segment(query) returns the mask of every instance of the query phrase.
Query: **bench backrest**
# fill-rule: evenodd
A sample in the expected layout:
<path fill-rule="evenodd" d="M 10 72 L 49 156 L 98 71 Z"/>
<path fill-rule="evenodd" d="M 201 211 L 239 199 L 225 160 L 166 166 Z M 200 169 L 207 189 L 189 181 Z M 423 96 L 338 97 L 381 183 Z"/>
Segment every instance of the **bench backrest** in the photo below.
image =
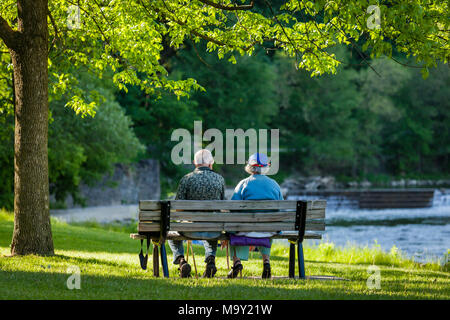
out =
<path fill-rule="evenodd" d="M 262 200 L 258 201 L 248 200 L 235 201 L 227 200 L 178 200 L 162 201 L 144 200 L 139 202 L 139 222 L 138 229 L 139 233 L 166 231 L 197 232 L 206 231 L 241 231 L 245 232 L 258 231 L 262 232 L 287 231 L 298 231 L 304 221 L 304 231 L 325 231 L 325 212 L 326 200 L 301 201 L 279 200 Z"/>

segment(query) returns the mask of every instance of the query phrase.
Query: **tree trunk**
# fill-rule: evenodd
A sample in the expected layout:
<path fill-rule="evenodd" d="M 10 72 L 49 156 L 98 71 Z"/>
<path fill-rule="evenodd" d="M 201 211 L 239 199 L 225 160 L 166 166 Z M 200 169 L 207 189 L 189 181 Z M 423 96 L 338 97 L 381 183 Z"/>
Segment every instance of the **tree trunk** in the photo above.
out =
<path fill-rule="evenodd" d="M 14 166 L 15 170 L 14 229 L 11 247 L 11 255 L 17 255 L 36 254 L 41 255 L 50 255 L 54 254 L 49 211 L 48 153 L 47 145 L 48 141 L 48 51 L 47 0 L 18 0 L 18 29 L 22 37 L 20 44 L 10 49 L 11 56 L 14 68 L 15 106 L 15 153 Z"/>

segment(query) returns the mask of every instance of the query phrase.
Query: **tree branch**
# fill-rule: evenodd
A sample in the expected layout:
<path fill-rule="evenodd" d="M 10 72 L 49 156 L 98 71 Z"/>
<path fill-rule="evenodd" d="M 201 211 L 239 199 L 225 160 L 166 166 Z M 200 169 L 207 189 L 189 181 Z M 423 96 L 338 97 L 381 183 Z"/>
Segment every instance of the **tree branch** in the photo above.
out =
<path fill-rule="evenodd" d="M 278 19 L 270 3 L 266 0 L 264 0 L 264 1 L 266 5 L 269 9 L 273 17 L 273 18 L 279 26 L 280 26 L 288 41 L 292 46 L 295 51 L 296 62 L 298 62 L 298 58 L 300 55 L 296 45 L 291 40 L 285 29 Z M 310 52 L 316 56 L 318 60 L 320 60 L 316 54 L 309 50 Z"/>
<path fill-rule="evenodd" d="M 212 69 L 212 66 L 210 65 L 202 58 L 197 50 L 196 45 L 195 47 L 195 42 L 191 40 L 192 44 L 192 45 L 197 56 L 202 63 L 209 68 Z"/>
<path fill-rule="evenodd" d="M 8 48 L 13 49 L 17 47 L 19 43 L 20 39 L 20 32 L 14 30 L 10 27 L 8 23 L 4 18 L 0 16 L 0 37 Z"/>
<path fill-rule="evenodd" d="M 241 5 L 225 6 L 215 2 L 208 0 L 197 0 L 200 2 L 213 7 L 219 9 L 226 11 L 248 10 L 250 10 L 252 9 L 254 5 L 254 1 L 251 2 L 250 5 Z"/>
<path fill-rule="evenodd" d="M 403 66 L 407 67 L 421 69 L 425 67 L 423 66 L 417 66 L 404 63 L 401 62 L 397 60 L 393 57 L 392 56 L 390 57 L 386 55 L 389 58 L 395 62 Z"/>
<path fill-rule="evenodd" d="M 56 41 L 60 41 L 59 31 L 55 21 L 49 9 L 48 11 L 48 15 L 51 21 L 51 23 L 54 29 L 55 34 L 55 38 L 54 38 L 50 47 L 49 52 L 50 53 L 56 42 Z"/>
<path fill-rule="evenodd" d="M 383 78 L 382 77 L 372 65 L 368 62 L 367 61 L 367 56 L 364 56 L 363 52 L 362 52 L 353 40 L 354 39 L 349 38 L 343 30 L 331 22 L 331 19 L 329 22 L 336 30 L 340 31 L 343 35 L 351 44 L 352 48 L 354 48 L 362 59 L 363 59 L 363 61 L 375 74 L 381 78 Z"/>
<path fill-rule="evenodd" d="M 250 50 L 253 46 L 257 44 L 258 42 L 256 41 L 250 44 L 246 47 L 240 47 L 226 43 L 222 41 L 196 31 L 197 30 L 189 30 L 189 34 L 196 36 L 205 40 L 213 43 L 219 46 L 228 46 L 242 49 L 242 50 L 246 51 Z M 177 23 L 178 25 L 185 26 L 187 22 L 184 22 L 173 17 L 168 16 L 168 15 L 157 8 L 152 6 L 151 5 L 151 9 L 157 13 L 162 15 L 165 18 L 170 21 Z M 150 12 L 142 0 L 139 0 L 140 3 L 150 17 Z M 175 13 L 170 10 L 167 6 L 163 0 L 163 3 L 167 11 L 175 16 Z"/>

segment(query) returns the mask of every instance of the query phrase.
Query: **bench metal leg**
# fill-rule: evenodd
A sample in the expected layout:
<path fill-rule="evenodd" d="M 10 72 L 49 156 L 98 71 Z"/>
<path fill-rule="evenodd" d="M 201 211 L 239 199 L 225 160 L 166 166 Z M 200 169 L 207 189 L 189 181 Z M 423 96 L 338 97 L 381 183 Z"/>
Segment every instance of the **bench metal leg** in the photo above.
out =
<path fill-rule="evenodd" d="M 289 278 L 295 278 L 295 245 L 294 243 L 290 243 L 289 260 Z"/>
<path fill-rule="evenodd" d="M 298 260 L 299 274 L 299 278 L 302 279 L 306 279 L 305 274 L 305 268 L 303 252 L 303 247 L 302 243 L 298 242 Z"/>
<path fill-rule="evenodd" d="M 169 273 L 168 266 L 166 250 L 165 245 L 163 242 L 161 245 L 160 255 L 161 253 L 161 265 L 162 263 L 164 277 L 168 278 L 169 277 Z"/>
<path fill-rule="evenodd" d="M 153 255 L 152 253 L 153 261 L 153 274 L 155 277 L 159 277 L 159 261 L 158 246 L 155 244 L 153 244 Z"/>

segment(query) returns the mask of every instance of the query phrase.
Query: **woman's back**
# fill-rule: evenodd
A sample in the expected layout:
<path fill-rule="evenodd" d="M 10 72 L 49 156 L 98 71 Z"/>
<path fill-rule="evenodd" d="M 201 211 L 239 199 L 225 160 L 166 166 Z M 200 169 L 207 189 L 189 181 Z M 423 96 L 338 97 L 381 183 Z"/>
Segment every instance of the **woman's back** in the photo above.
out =
<path fill-rule="evenodd" d="M 264 175 L 258 174 L 254 174 L 245 179 L 241 180 L 236 187 L 233 195 L 231 200 L 283 200 L 282 192 L 280 187 L 276 181 Z"/>

